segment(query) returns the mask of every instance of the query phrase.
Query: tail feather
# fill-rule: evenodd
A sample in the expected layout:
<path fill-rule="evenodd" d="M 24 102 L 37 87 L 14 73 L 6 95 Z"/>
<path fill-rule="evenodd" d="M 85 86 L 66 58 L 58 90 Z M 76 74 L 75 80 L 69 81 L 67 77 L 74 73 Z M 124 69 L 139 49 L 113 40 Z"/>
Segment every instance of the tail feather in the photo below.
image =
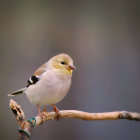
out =
<path fill-rule="evenodd" d="M 20 89 L 8 95 L 9 96 L 17 96 L 15 95 L 23 94 L 26 88 L 21 88 L 23 89 Z"/>

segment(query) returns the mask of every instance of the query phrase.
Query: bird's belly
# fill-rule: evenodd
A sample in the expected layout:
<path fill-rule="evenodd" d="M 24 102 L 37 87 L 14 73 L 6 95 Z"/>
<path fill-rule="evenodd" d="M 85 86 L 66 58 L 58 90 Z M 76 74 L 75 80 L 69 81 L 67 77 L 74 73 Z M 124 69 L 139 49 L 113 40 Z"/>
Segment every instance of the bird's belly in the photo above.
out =
<path fill-rule="evenodd" d="M 56 104 L 57 103 L 63 99 L 67 93 L 70 87 L 71 83 L 71 81 L 66 82 L 68 83 L 61 81 L 60 83 L 60 81 L 56 83 L 50 83 L 52 82 L 48 83 L 43 82 L 37 83 L 38 84 L 32 86 L 32 85 L 27 89 L 26 93 L 27 97 L 31 103 L 35 104 L 44 105 Z M 57 86 L 54 86 L 55 85 Z"/>

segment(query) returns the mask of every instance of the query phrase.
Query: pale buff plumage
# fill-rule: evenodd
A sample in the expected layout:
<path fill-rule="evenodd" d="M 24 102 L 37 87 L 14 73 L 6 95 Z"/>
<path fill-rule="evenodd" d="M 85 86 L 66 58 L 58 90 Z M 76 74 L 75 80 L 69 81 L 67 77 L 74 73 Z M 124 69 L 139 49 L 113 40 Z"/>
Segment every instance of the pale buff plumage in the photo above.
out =
<path fill-rule="evenodd" d="M 58 55 L 49 60 L 48 62 L 44 64 L 39 68 L 35 71 L 34 75 L 39 76 L 41 79 L 36 85 L 30 86 L 25 91 L 26 94 L 28 99 L 34 104 L 44 105 L 55 104 L 62 100 L 68 92 L 71 84 L 72 68 L 68 67 L 71 66 L 71 67 L 73 66 L 73 62 L 71 58 L 67 55 L 65 54 L 62 54 Z M 61 62 L 64 62 L 62 61 L 66 62 L 66 65 L 62 65 Z"/>
<path fill-rule="evenodd" d="M 39 79 L 36 83 L 30 83 L 30 85 L 18 91 L 11 94 L 12 96 L 23 93 L 26 93 L 26 95 L 30 102 L 37 105 L 46 105 L 55 104 L 62 100 L 68 92 L 71 85 L 71 83 L 72 71 L 76 69 L 75 68 L 73 64 L 73 61 L 69 55 L 65 54 L 59 54 L 50 59 L 50 60 L 37 69 L 33 75 L 35 77 Z"/>

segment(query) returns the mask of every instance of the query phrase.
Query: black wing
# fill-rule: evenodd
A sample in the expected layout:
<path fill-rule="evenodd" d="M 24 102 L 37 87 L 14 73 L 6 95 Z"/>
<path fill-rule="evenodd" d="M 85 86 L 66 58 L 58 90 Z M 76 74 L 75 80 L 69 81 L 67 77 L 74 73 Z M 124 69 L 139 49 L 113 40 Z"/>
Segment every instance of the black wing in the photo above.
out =
<path fill-rule="evenodd" d="M 34 76 L 31 76 L 27 82 L 27 83 L 26 87 L 30 87 L 28 86 L 35 84 L 39 81 L 39 78 L 33 75 Z"/>

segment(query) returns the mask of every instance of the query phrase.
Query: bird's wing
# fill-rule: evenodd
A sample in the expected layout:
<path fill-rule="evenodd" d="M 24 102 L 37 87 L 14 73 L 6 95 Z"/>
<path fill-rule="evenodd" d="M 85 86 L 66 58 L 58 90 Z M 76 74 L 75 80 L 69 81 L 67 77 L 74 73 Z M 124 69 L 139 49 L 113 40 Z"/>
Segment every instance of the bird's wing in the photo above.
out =
<path fill-rule="evenodd" d="M 13 96 L 21 94 L 25 92 L 26 88 L 30 86 L 31 85 L 36 84 L 40 79 L 40 75 L 46 71 L 47 66 L 45 65 L 48 63 L 46 63 L 44 64 L 38 68 L 32 76 L 28 79 L 26 87 L 18 90 L 8 95 L 9 96 Z"/>
<path fill-rule="evenodd" d="M 44 64 L 38 68 L 32 76 L 28 79 L 26 87 L 30 87 L 29 86 L 37 83 L 40 79 L 40 75 L 46 71 L 46 63 Z"/>
<path fill-rule="evenodd" d="M 39 76 L 46 71 L 47 65 L 46 67 L 46 63 L 44 64 L 37 69 L 33 75 L 35 76 Z"/>
<path fill-rule="evenodd" d="M 35 84 L 39 81 L 39 77 L 32 75 L 34 76 L 32 76 L 28 79 L 26 87 L 30 87 L 28 86 Z"/>

